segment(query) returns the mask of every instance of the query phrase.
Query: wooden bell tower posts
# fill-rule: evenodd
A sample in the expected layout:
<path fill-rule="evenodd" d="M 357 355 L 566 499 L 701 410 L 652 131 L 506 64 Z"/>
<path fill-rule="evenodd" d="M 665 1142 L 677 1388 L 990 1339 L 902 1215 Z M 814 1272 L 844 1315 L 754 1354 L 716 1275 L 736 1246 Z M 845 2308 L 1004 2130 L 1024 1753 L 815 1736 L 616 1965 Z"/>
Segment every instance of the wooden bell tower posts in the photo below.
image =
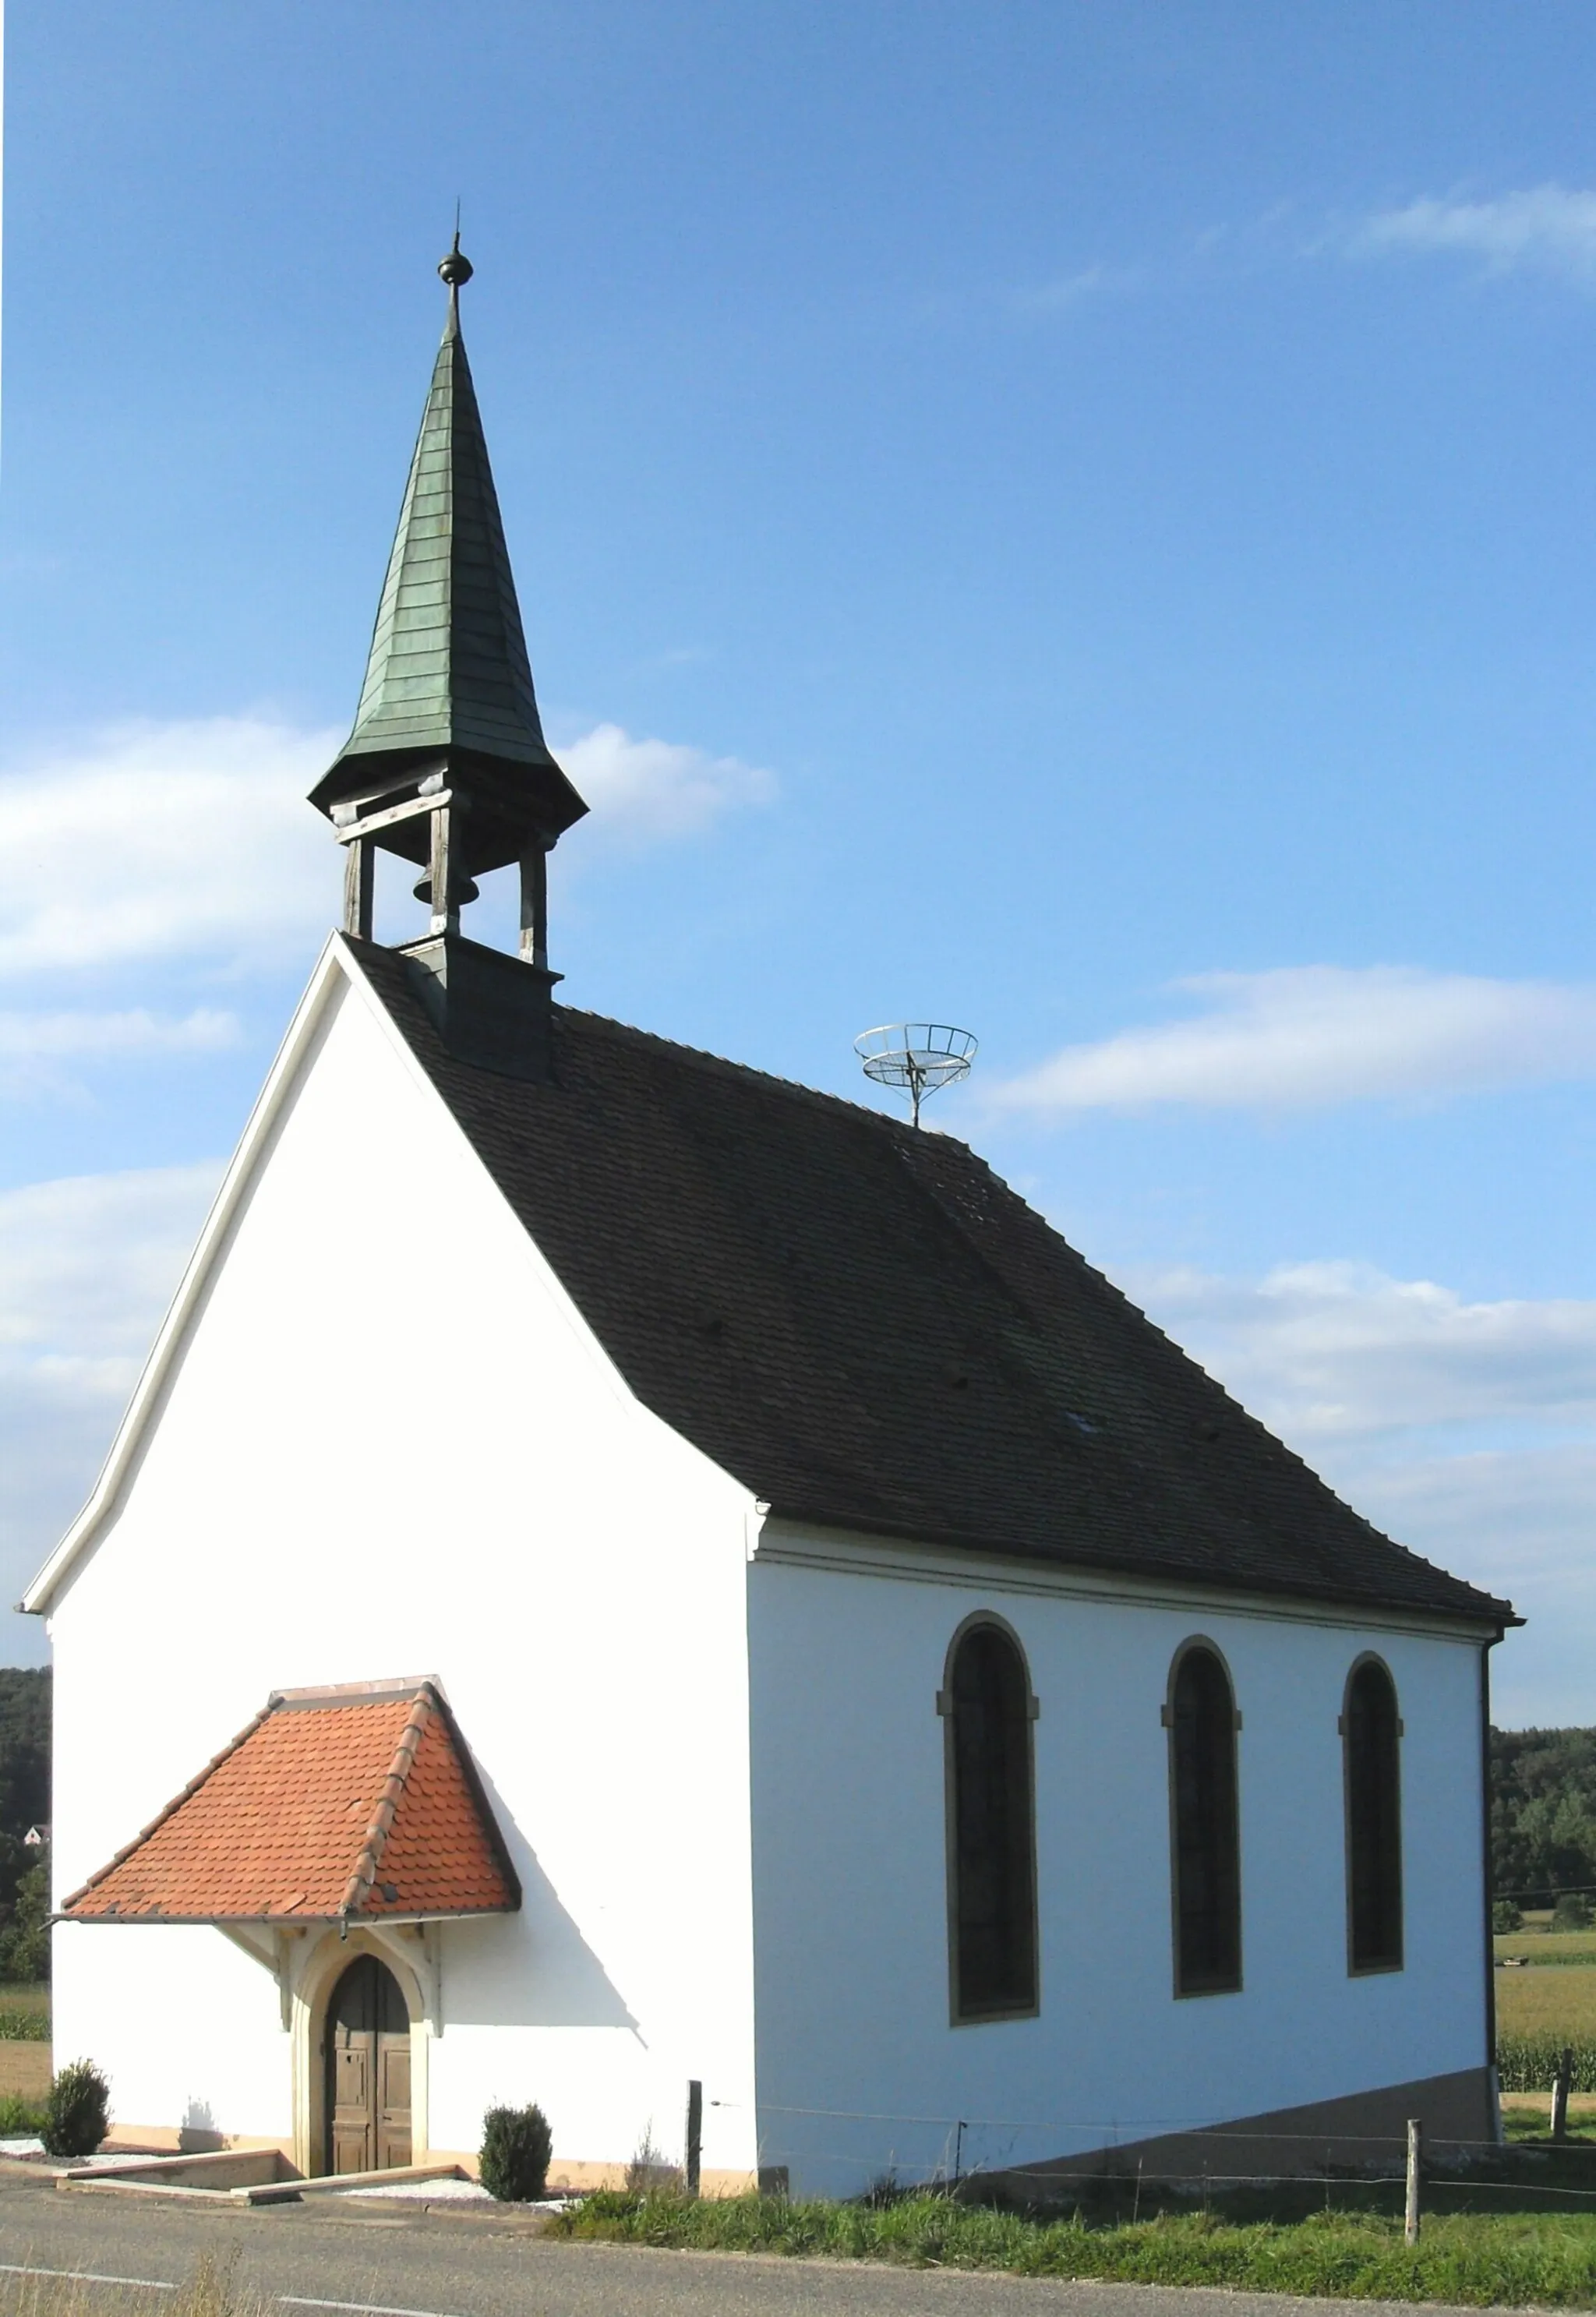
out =
<path fill-rule="evenodd" d="M 431 909 L 428 935 L 401 950 L 445 1042 L 463 1058 L 518 1076 L 548 1075 L 550 992 L 557 978 L 548 969 L 547 856 L 560 835 L 587 810 L 545 743 L 481 421 L 459 327 L 459 291 L 473 273 L 457 236 L 439 271 L 449 289 L 449 309 L 387 572 L 353 731 L 336 761 L 310 795 L 346 849 L 343 931 L 355 940 L 372 939 L 375 854 L 391 852 L 422 870 L 415 894 Z M 519 955 L 492 951 L 461 935 L 460 910 L 477 897 L 480 875 L 517 864 L 521 891 Z"/>

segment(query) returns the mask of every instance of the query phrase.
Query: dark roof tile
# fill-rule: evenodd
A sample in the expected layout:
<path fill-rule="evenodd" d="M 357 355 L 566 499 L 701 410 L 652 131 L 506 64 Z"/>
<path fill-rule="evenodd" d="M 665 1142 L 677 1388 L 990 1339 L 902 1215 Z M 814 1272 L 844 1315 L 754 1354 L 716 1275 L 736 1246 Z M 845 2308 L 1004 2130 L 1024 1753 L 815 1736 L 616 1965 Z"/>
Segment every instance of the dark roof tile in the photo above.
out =
<path fill-rule="evenodd" d="M 963 1143 L 571 1008 L 555 1008 L 556 1084 L 527 1084 L 466 1064 L 446 1052 L 392 951 L 351 944 L 370 980 L 486 1166 L 639 1400 L 786 1518 L 1047 1563 L 1498 1623 L 1511 1608 L 1395 1544 L 1355 1513 L 1083 1258 Z"/>

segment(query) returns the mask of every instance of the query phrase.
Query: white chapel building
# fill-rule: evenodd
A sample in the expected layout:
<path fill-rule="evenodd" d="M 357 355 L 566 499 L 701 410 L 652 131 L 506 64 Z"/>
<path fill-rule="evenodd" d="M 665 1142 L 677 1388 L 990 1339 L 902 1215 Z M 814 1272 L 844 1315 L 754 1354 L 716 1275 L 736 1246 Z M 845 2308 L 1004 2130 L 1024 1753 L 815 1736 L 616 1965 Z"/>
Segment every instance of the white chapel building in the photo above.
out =
<path fill-rule="evenodd" d="M 316 966 L 91 1500 L 26 1597 L 54 1642 L 56 2050 L 105 2067 L 120 2135 L 169 2147 L 277 2143 L 307 2175 L 474 2153 L 488 2105 L 538 2100 L 554 2125 L 556 2180 L 614 2180 L 645 2142 L 682 2161 L 691 2083 L 706 2189 L 766 2182 L 826 2195 L 975 2166 L 1032 2178 L 1205 2130 L 1364 2136 L 1420 2116 L 1440 2139 L 1494 2133 L 1484 1772 L 1488 1655 L 1513 1612 L 1385 1538 L 1338 1498 L 959 1142 L 557 1002 L 548 959 L 545 861 L 585 809 L 545 745 L 457 307 L 469 268 L 455 245 L 446 327 L 406 491 L 352 735 L 312 797 L 344 850 L 344 921 Z M 371 938 L 377 854 L 410 863 L 431 929 L 397 948 Z M 460 931 L 478 876 L 515 863 L 523 898 L 519 955 Z"/>

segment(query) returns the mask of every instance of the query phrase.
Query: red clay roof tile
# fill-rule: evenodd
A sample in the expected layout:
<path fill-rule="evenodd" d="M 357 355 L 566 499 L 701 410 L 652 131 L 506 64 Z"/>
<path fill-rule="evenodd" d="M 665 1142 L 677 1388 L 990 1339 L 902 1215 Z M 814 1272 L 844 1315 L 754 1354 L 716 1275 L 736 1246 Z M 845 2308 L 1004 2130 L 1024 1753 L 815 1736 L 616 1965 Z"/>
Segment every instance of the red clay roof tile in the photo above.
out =
<path fill-rule="evenodd" d="M 513 1910 L 521 1903 L 519 1884 L 463 1742 L 437 1686 L 415 1681 L 328 1691 L 274 1694 L 265 1708 L 130 1844 L 64 1902 L 62 1915 L 75 1920 L 293 1920 L 454 1915 Z"/>

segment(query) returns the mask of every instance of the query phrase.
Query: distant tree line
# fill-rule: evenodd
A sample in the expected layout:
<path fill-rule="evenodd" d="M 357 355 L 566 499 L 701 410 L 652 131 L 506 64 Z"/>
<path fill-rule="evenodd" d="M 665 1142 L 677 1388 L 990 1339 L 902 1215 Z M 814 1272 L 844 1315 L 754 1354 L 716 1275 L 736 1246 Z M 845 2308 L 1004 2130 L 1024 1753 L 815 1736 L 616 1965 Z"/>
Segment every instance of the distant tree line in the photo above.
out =
<path fill-rule="evenodd" d="M 1586 1889 L 1596 1892 L 1596 1728 L 1491 1731 L 1493 1882 L 1497 1893 L 1538 1894 Z"/>
<path fill-rule="evenodd" d="M 40 1981 L 49 1976 L 49 1864 L 48 1845 L 31 1847 L 24 1839 L 31 1827 L 48 1827 L 50 1815 L 50 1717 L 51 1676 L 48 1669 L 0 1668 L 0 1981 Z"/>

